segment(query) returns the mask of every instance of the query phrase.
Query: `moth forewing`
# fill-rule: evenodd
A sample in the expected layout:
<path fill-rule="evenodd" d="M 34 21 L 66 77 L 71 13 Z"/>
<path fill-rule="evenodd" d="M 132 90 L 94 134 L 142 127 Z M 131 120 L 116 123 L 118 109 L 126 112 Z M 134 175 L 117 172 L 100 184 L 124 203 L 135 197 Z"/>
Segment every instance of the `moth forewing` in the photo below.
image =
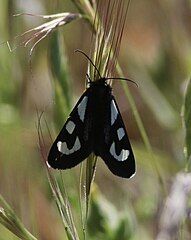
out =
<path fill-rule="evenodd" d="M 51 167 L 58 169 L 67 169 L 75 166 L 88 157 L 91 152 L 92 152 L 92 148 L 90 144 L 89 145 L 89 140 L 91 129 L 87 128 L 88 116 L 88 112 L 87 110 L 89 94 L 89 90 L 88 88 L 81 97 L 75 106 L 70 115 L 59 134 L 53 144 L 50 150 L 48 158 L 48 162 Z"/>
<path fill-rule="evenodd" d="M 110 126 L 109 131 L 107 138 L 108 138 L 104 147 L 101 156 L 107 165 L 110 170 L 116 175 L 124 178 L 128 178 L 132 177 L 135 173 L 136 169 L 134 156 L 130 142 L 127 134 L 126 129 L 124 124 L 117 104 L 115 99 L 113 95 L 111 95 L 110 104 L 110 112 L 109 116 L 110 116 L 108 124 Z"/>

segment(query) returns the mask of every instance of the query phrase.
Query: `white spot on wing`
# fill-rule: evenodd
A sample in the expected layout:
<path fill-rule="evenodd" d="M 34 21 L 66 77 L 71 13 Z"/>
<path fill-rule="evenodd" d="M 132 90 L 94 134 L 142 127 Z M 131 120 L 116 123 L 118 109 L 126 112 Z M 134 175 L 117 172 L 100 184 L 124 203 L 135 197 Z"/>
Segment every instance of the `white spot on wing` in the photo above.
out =
<path fill-rule="evenodd" d="M 115 121 L 116 120 L 118 115 L 118 111 L 115 103 L 113 99 L 111 102 L 111 125 L 113 125 Z"/>
<path fill-rule="evenodd" d="M 125 136 L 125 132 L 123 128 L 119 128 L 117 131 L 119 141 L 120 140 Z"/>
<path fill-rule="evenodd" d="M 86 95 L 82 100 L 78 106 L 78 113 L 80 118 L 82 122 L 84 121 L 85 113 L 86 108 L 87 104 L 88 97 Z"/>
<path fill-rule="evenodd" d="M 60 141 L 57 143 L 58 151 L 66 155 L 69 155 L 77 151 L 81 148 L 81 145 L 78 137 L 77 137 L 73 146 L 71 149 L 68 148 L 66 142 L 62 142 Z"/>
<path fill-rule="evenodd" d="M 75 126 L 74 122 L 70 121 L 66 124 L 66 128 L 69 133 L 70 133 L 71 135 L 74 130 Z"/>
<path fill-rule="evenodd" d="M 58 151 L 62 152 L 62 142 L 59 141 L 57 144 Z"/>
<path fill-rule="evenodd" d="M 113 142 L 110 148 L 110 152 L 113 157 L 117 160 L 119 161 L 123 161 L 127 160 L 127 159 L 129 155 L 129 150 L 122 149 L 120 154 L 118 156 L 116 153 L 115 147 L 115 143 Z"/>

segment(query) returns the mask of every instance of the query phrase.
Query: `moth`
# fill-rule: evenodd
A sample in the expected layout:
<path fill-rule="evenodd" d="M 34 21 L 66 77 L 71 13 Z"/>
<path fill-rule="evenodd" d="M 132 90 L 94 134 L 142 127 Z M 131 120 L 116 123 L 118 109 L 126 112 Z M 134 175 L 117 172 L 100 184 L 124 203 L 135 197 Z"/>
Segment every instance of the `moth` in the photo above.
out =
<path fill-rule="evenodd" d="M 101 157 L 112 173 L 123 178 L 131 178 L 135 173 L 136 169 L 134 156 L 130 142 L 118 107 L 115 99 L 112 93 L 112 89 L 108 82 L 109 79 L 117 79 L 115 78 L 109 78 L 101 77 L 100 73 L 91 60 L 86 54 L 82 52 L 91 62 L 99 73 L 99 79 L 92 81 L 88 75 L 88 84 L 89 86 L 80 98 L 72 111 L 62 129 L 51 147 L 48 157 L 48 163 L 52 168 L 59 169 L 68 169 L 77 165 L 89 156 L 92 152 L 97 156 Z"/>

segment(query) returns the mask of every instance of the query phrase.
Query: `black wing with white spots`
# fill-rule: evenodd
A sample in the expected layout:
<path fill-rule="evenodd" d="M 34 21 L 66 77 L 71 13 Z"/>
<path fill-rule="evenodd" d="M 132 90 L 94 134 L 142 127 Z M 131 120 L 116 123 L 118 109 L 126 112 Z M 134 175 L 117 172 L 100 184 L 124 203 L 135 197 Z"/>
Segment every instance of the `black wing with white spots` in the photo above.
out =
<path fill-rule="evenodd" d="M 87 110 L 88 102 L 89 88 L 81 97 L 74 108 L 66 122 L 61 131 L 54 142 L 50 150 L 48 158 L 48 164 L 52 167 L 58 169 L 66 169 L 74 167 L 82 161 L 89 156 L 92 151 L 91 141 L 89 141 L 91 130 L 91 122 L 89 119 L 89 114 Z"/>
<path fill-rule="evenodd" d="M 135 165 L 135 161 L 133 153 L 128 137 L 122 118 L 119 109 L 115 100 L 113 96 L 111 94 L 111 98 L 109 102 L 110 106 L 107 108 L 111 110 L 107 113 L 106 119 L 107 117 L 107 123 L 104 130 L 105 131 L 105 135 L 104 145 L 101 147 L 100 154 L 101 157 L 104 161 L 113 174 L 124 178 L 128 178 L 132 177 L 135 173 L 136 169 Z"/>

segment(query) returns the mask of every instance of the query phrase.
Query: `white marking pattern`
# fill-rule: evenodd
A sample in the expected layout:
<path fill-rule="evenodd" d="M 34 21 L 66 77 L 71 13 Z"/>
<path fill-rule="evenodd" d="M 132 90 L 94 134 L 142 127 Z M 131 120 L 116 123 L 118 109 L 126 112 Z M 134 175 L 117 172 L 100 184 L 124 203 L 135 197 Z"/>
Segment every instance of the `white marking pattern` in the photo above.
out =
<path fill-rule="evenodd" d="M 58 151 L 66 155 L 72 154 L 73 153 L 77 151 L 81 148 L 81 145 L 78 137 L 77 136 L 73 147 L 70 149 L 67 147 L 67 143 L 65 142 L 61 142 L 60 140 L 57 144 Z"/>
<path fill-rule="evenodd" d="M 113 142 L 110 148 L 110 152 L 113 157 L 117 160 L 119 161 L 123 161 L 127 160 L 127 159 L 129 155 L 129 150 L 122 149 L 119 155 L 116 154 L 115 146 L 115 142 Z"/>
<path fill-rule="evenodd" d="M 120 140 L 125 136 L 125 132 L 123 128 L 119 128 L 117 131 L 118 139 Z"/>
<path fill-rule="evenodd" d="M 115 103 L 113 99 L 111 102 L 111 125 L 113 125 L 115 121 L 116 120 L 118 115 L 118 111 Z"/>
<path fill-rule="evenodd" d="M 72 134 L 74 130 L 75 126 L 74 122 L 72 121 L 68 121 L 68 123 L 66 125 L 66 129 L 70 135 L 71 134 Z"/>
<path fill-rule="evenodd" d="M 78 108 L 78 113 L 80 118 L 83 123 L 84 121 L 86 108 L 87 106 L 87 102 L 88 98 L 89 97 L 85 96 L 80 103 L 77 108 Z"/>

